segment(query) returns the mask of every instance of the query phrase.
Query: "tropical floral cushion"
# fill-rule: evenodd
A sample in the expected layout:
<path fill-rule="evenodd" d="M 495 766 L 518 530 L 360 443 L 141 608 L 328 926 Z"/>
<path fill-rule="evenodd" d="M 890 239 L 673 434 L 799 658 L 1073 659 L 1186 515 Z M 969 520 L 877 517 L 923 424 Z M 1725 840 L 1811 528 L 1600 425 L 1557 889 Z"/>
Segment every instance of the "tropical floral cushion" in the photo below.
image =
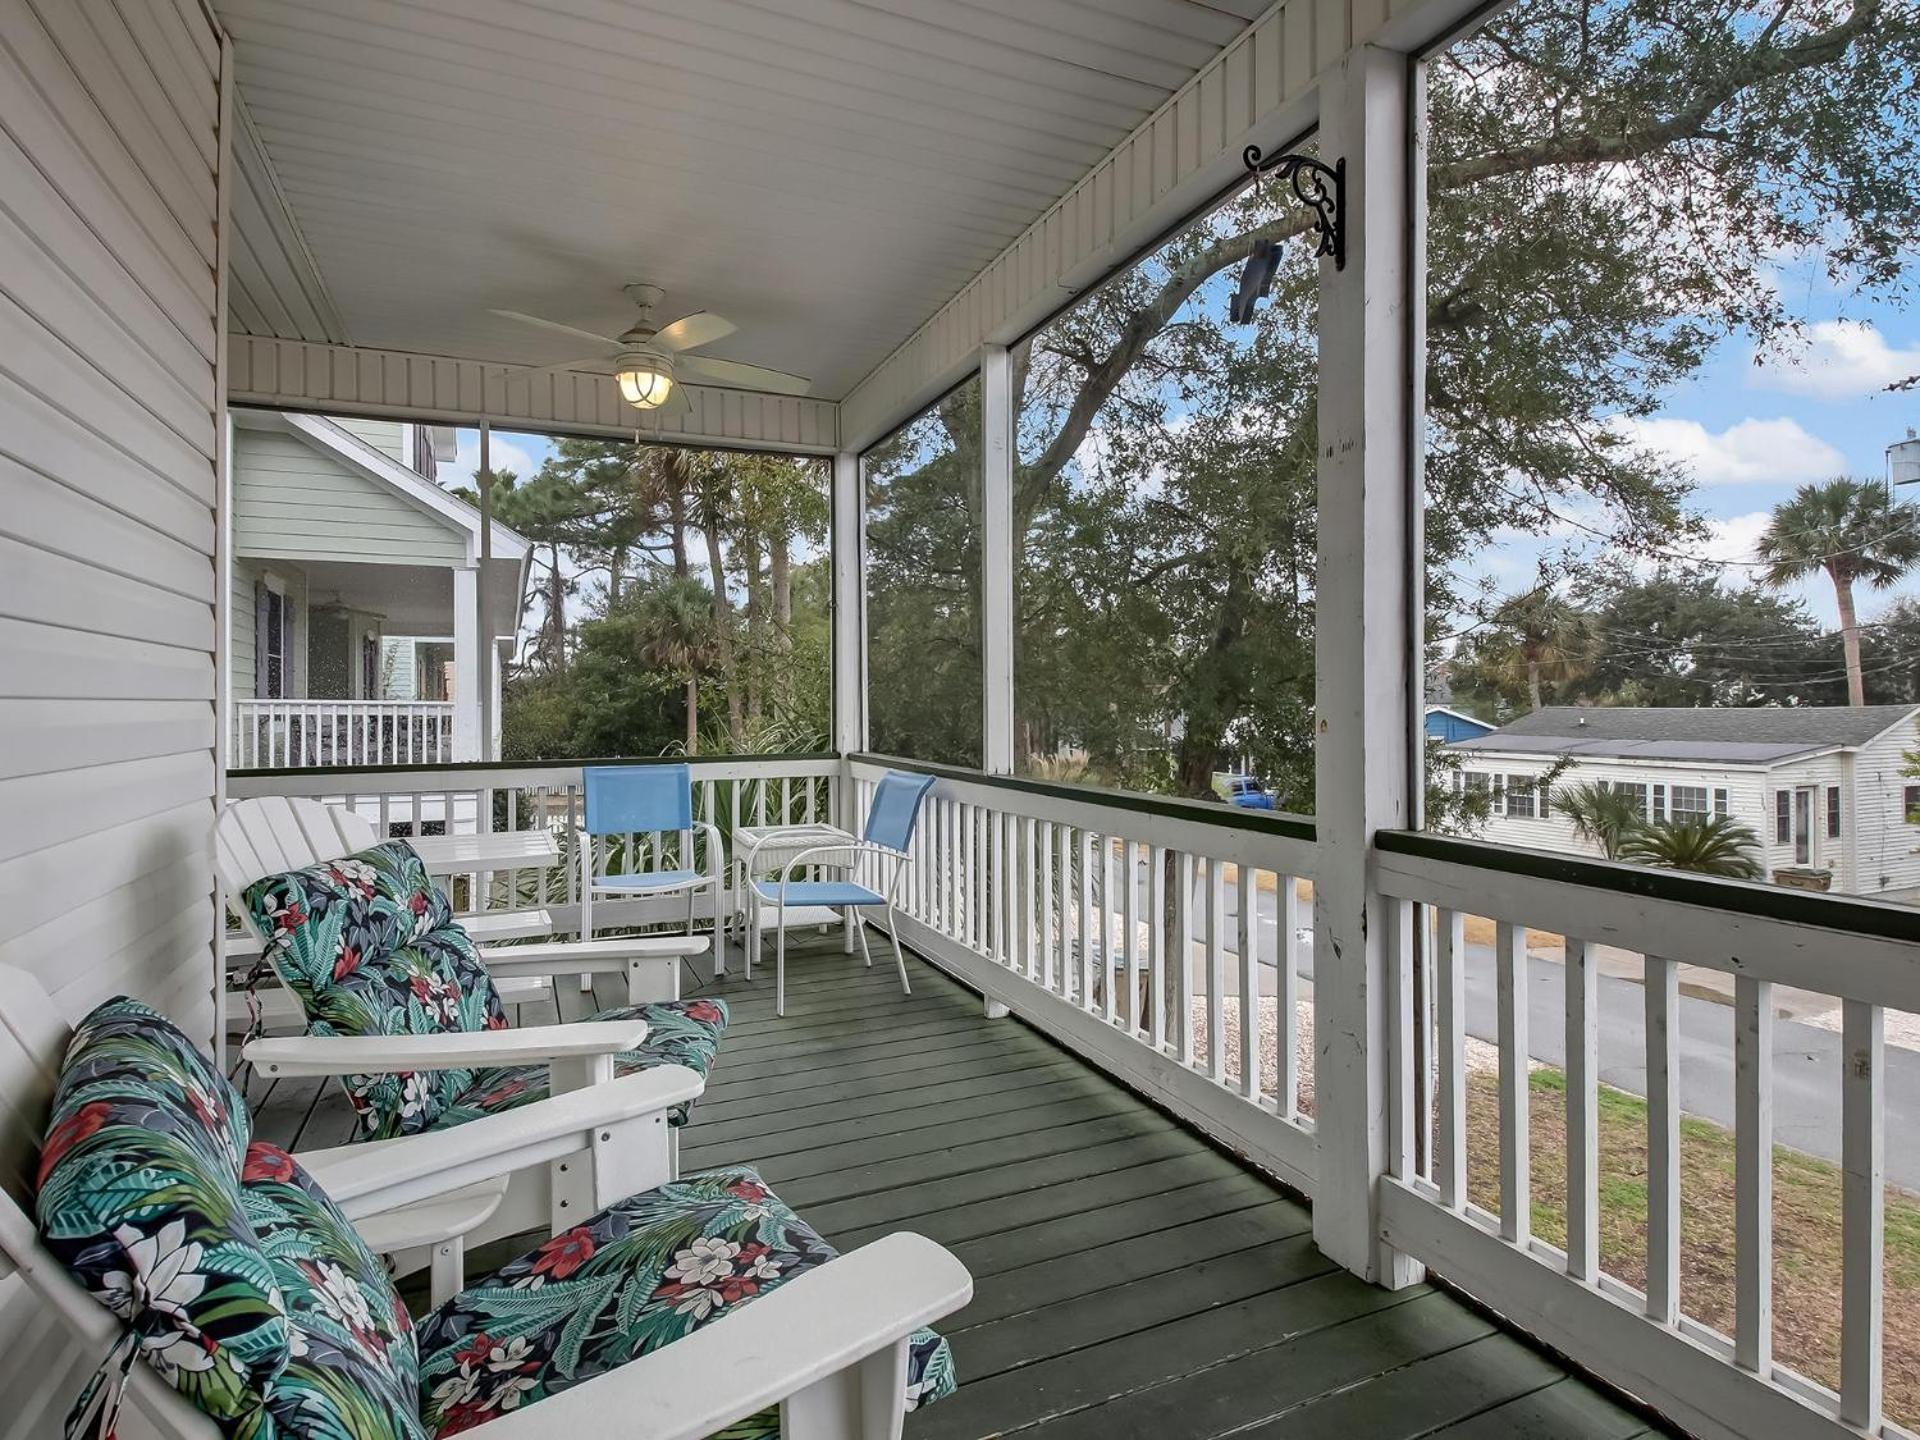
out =
<path fill-rule="evenodd" d="M 419 1417 L 417 1359 L 411 1319 L 381 1263 L 291 1154 L 259 1141 L 248 1149 L 243 1174 L 242 1204 L 282 1300 L 289 1337 L 287 1365 L 269 1382 L 263 1405 L 274 1426 L 247 1432 L 250 1440 L 330 1440 L 361 1436 L 417 1440 L 425 1434 Z"/>
<path fill-rule="evenodd" d="M 708 1076 L 730 1016 L 724 1000 L 698 999 L 689 1001 L 655 1002 L 611 1009 L 590 1017 L 595 1021 L 645 1020 L 650 1030 L 641 1047 L 616 1055 L 616 1073 L 622 1075 L 660 1065 L 681 1065 Z M 548 1067 L 542 1065 L 492 1067 L 474 1071 L 472 1084 L 443 1116 L 440 1124 L 451 1124 L 531 1103 L 548 1097 Z M 681 1125 L 687 1121 L 690 1102 L 684 1102 L 669 1113 L 670 1124 Z"/>
<path fill-rule="evenodd" d="M 250 1134 L 245 1108 L 225 1080 L 163 1016 L 122 996 L 100 1006 L 78 1026 L 69 1044 L 39 1160 L 36 1205 L 42 1239 L 85 1289 L 129 1324 L 147 1361 L 200 1408 L 219 1419 L 235 1419 L 253 1409 L 260 1389 L 286 1362 L 288 1336 L 283 1312 L 255 1248 L 240 1197 L 242 1161 Z"/>
<path fill-rule="evenodd" d="M 449 903 L 406 841 L 392 841 L 348 857 L 260 879 L 242 897 L 267 940 L 266 956 L 305 1010 L 309 1033 L 317 1035 L 420 1035 L 504 1028 L 508 1024 L 497 992 L 465 932 L 452 919 Z M 353 1075 L 343 1080 L 349 1099 L 362 1120 L 362 1138 L 391 1138 L 437 1127 L 474 1080 L 470 1070 Z"/>
<path fill-rule="evenodd" d="M 122 997 L 101 1006 L 78 1027 L 68 1049 L 40 1162 L 37 1207 L 42 1238 L 83 1287 L 129 1324 L 148 1363 L 228 1435 L 251 1440 L 338 1440 L 350 1436 L 419 1438 L 416 1357 L 410 1324 L 386 1275 L 352 1228 L 285 1152 L 251 1141 L 242 1100 L 178 1029 L 148 1007 Z"/>
<path fill-rule="evenodd" d="M 557 1393 L 669 1344 L 835 1256 L 835 1250 L 771 1192 L 752 1168 L 736 1167 L 695 1174 L 628 1199 L 546 1243 L 456 1296 L 425 1319 L 418 1330 L 423 1416 L 431 1436 L 450 1436 Z M 906 1397 L 909 1408 L 943 1397 L 956 1388 L 949 1346 L 930 1330 L 912 1339 Z M 729 1440 L 765 1440 L 780 1433 L 776 1408 L 724 1431 Z"/>

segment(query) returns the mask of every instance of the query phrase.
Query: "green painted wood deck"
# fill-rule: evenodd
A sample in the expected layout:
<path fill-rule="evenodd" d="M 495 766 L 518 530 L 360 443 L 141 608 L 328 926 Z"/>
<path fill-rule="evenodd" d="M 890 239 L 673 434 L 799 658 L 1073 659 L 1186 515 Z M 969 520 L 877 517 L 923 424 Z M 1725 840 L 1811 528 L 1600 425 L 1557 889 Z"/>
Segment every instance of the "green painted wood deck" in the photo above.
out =
<path fill-rule="evenodd" d="M 1444 1292 L 1423 1286 L 1392 1294 L 1352 1279 L 1315 1250 L 1305 1207 L 1018 1021 L 985 1019 L 977 996 L 912 958 L 913 996 L 903 996 L 881 945 L 873 970 L 840 952 L 837 936 L 800 945 L 789 960 L 788 1015 L 773 1016 L 771 968 L 686 989 L 726 997 L 734 1018 L 717 1067 L 683 1137 L 682 1169 L 747 1162 L 841 1249 L 905 1228 L 947 1244 L 975 1274 L 976 1299 L 946 1323 L 962 1384 L 958 1395 L 908 1418 L 908 1440 L 972 1440 L 1017 1433 L 1052 1440 L 1199 1440 L 1224 1435 L 1326 1440 L 1620 1440 L 1660 1432 Z M 297 1081 L 259 1087 L 252 1097 L 261 1136 L 302 1149 L 344 1142 L 351 1120 L 336 1087 Z M 583 1016 L 595 1002 L 567 983 L 557 998 L 561 1014 Z M 471 1258 L 477 1273 L 526 1247 L 506 1241 Z M 556 1018 L 528 1008 L 524 1024 Z"/>

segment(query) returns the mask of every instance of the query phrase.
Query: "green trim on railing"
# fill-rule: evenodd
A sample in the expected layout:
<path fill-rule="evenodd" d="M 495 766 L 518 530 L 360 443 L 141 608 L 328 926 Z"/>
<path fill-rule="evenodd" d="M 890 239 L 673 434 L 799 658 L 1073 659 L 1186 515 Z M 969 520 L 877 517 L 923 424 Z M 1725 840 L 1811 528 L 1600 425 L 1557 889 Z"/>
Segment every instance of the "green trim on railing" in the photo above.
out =
<path fill-rule="evenodd" d="M 861 751 L 848 757 L 853 762 L 876 765 L 1022 793 L 1165 817 L 1222 828 L 1255 831 L 1310 843 L 1317 841 L 1314 821 L 1306 817 L 1232 807 L 1223 802 L 1211 802 L 992 774 L 977 770 Z"/>
<path fill-rule="evenodd" d="M 316 766 L 230 769 L 227 773 L 230 778 L 266 778 L 305 777 L 330 773 L 362 775 L 420 774 L 430 775 L 452 771 L 508 771 L 587 767 L 640 766 L 678 764 L 698 765 L 761 762 L 771 765 L 791 762 L 837 761 L 840 757 L 832 752 L 811 752 L 798 754 L 665 756 L 477 762 L 450 762 L 323 767 Z"/>
<path fill-rule="evenodd" d="M 1868 898 L 1803 891 L 1757 881 L 1744 881 L 1565 855 L 1423 832 L 1383 830 L 1374 837 L 1377 851 L 1441 861 L 1547 881 L 1719 910 L 1771 921 L 1799 924 L 1845 933 L 1909 943 L 1920 943 L 1920 909 Z M 1553 921 L 1545 916 L 1536 924 L 1551 930 Z"/>

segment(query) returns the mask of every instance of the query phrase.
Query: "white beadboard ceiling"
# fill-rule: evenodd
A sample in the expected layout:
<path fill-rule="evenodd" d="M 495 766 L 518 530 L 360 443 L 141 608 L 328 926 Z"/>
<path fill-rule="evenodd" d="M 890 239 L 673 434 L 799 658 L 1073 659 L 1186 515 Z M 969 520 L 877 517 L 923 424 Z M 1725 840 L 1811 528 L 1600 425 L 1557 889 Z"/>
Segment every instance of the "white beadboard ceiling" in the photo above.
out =
<path fill-rule="evenodd" d="M 1268 0 L 272 0 L 215 0 L 234 43 L 241 96 L 296 229 L 267 224 L 272 206 L 253 203 L 237 217 L 262 263 L 230 320 L 236 331 L 310 340 L 343 338 L 360 345 L 538 365 L 572 359 L 579 347 L 485 313 L 512 308 L 615 334 L 632 314 L 619 285 L 640 278 L 667 287 L 663 318 L 710 308 L 738 322 L 740 332 L 702 352 L 809 375 L 817 397 L 839 399 L 1267 7 Z M 296 270 L 309 254 L 324 290 Z"/>

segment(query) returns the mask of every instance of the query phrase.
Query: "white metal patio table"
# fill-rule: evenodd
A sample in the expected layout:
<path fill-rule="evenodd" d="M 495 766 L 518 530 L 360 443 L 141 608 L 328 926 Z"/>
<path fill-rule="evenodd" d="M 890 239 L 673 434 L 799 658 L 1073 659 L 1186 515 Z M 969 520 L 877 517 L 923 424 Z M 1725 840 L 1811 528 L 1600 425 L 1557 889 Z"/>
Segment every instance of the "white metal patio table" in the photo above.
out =
<path fill-rule="evenodd" d="M 741 898 L 740 913 L 744 929 L 742 940 L 746 978 L 751 979 L 753 961 L 760 947 L 764 927 L 761 906 L 752 883 L 755 879 L 778 879 L 789 862 L 804 851 L 842 841 L 857 846 L 860 839 L 844 829 L 822 822 L 800 824 L 737 826 L 731 831 L 735 891 Z M 813 923 L 823 927 L 838 921 L 844 927 L 844 950 L 852 952 L 854 915 L 850 909 L 843 913 L 827 907 L 795 907 L 790 915 L 782 915 L 778 924 L 802 926 Z"/>

